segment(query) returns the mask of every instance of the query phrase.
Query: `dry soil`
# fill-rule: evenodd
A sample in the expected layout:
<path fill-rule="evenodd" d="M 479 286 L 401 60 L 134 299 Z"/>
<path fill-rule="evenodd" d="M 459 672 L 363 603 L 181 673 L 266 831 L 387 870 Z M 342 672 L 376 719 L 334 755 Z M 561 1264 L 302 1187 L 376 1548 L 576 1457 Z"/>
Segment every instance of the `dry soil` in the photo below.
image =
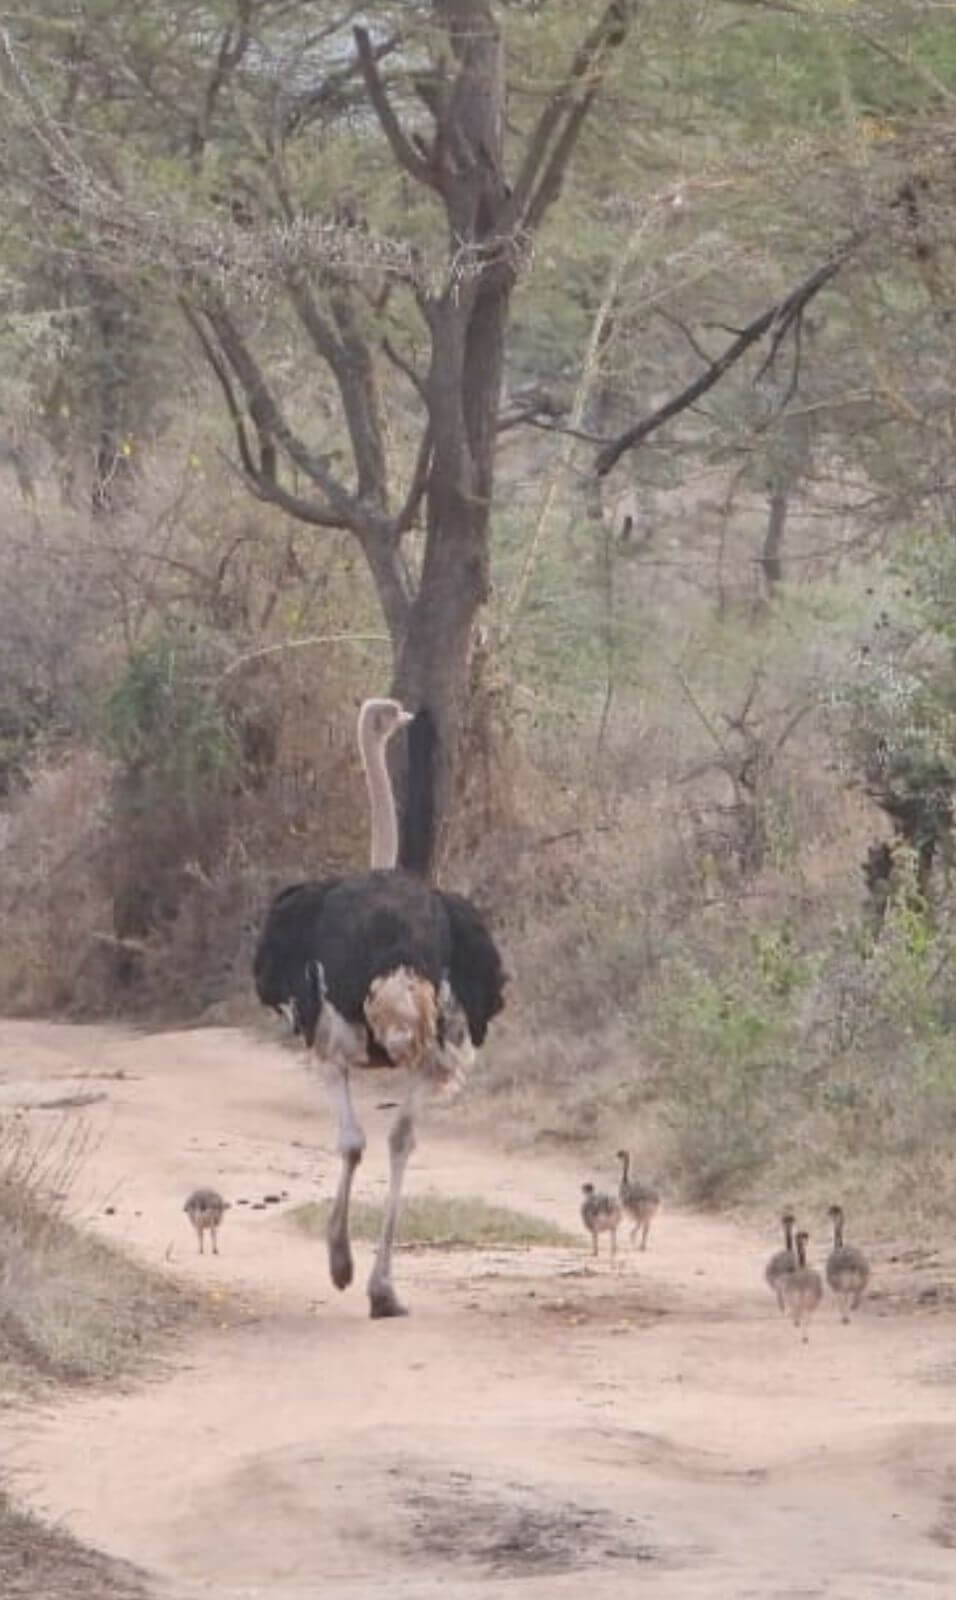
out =
<path fill-rule="evenodd" d="M 357 1246 L 358 1282 L 341 1296 L 327 1282 L 323 1246 L 294 1227 L 288 1209 L 329 1192 L 335 1175 L 334 1130 L 323 1092 L 298 1052 L 227 1029 L 138 1036 L 126 1030 L 0 1023 L 0 1104 L 38 1123 L 54 1115 L 85 1118 L 93 1141 L 69 1201 L 73 1217 L 155 1267 L 223 1295 L 223 1326 L 190 1333 L 151 1376 L 118 1390 L 77 1393 L 44 1407 L 0 1413 L 0 1451 L 17 1499 L 90 1544 L 147 1570 L 157 1595 L 175 1600 L 312 1600 L 316 1596 L 517 1600 L 640 1593 L 647 1600 L 906 1599 L 956 1593 L 956 1255 L 898 1244 L 874 1248 L 874 1294 L 848 1328 L 825 1303 L 806 1346 L 778 1313 L 761 1275 L 777 1236 L 664 1206 L 645 1255 L 625 1249 L 619 1271 L 580 1248 L 401 1252 L 397 1280 L 413 1314 L 393 1322 L 368 1321 L 363 1286 L 372 1248 Z M 468 1095 L 427 1122 L 409 1172 L 409 1188 L 481 1195 L 575 1227 L 581 1177 L 612 1178 L 613 1164 L 590 1175 L 569 1157 L 523 1151 L 503 1107 L 495 1137 L 478 1135 Z M 359 1091 L 369 1144 L 357 1191 L 370 1198 L 384 1191 L 391 1074 L 366 1074 Z M 199 1256 L 181 1204 L 197 1184 L 214 1184 L 232 1201 L 216 1256 Z M 104 1096 L 68 1110 L 39 1107 L 95 1092 Z M 822 1254 L 824 1218 L 811 1218 L 815 1252 Z M 855 1219 L 854 1241 L 867 1244 L 865 1219 Z"/>

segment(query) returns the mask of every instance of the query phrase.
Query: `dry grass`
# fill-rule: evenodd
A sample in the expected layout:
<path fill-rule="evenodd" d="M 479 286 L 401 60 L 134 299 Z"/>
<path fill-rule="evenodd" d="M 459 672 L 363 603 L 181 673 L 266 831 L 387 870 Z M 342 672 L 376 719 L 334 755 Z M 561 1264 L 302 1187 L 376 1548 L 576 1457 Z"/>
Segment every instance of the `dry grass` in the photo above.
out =
<path fill-rule="evenodd" d="M 61 1215 L 61 1200 L 85 1155 L 86 1137 L 83 1126 L 64 1120 L 36 1142 L 19 1121 L 0 1124 L 0 1356 L 6 1388 L 21 1386 L 39 1378 L 79 1382 L 113 1378 L 140 1360 L 150 1342 L 197 1311 L 197 1304 L 173 1284 L 143 1268 L 106 1245 L 79 1232 Z"/>
<path fill-rule="evenodd" d="M 557 1246 L 576 1244 L 579 1240 L 545 1219 L 490 1203 L 478 1196 L 460 1197 L 427 1190 L 425 1194 L 410 1196 L 404 1204 L 400 1226 L 400 1247 L 463 1248 L 479 1249 L 500 1247 Z M 377 1238 L 382 1224 L 383 1208 L 358 1201 L 349 1210 L 353 1237 L 372 1240 Z M 297 1225 L 311 1234 L 325 1234 L 331 1202 L 308 1203 L 290 1213 Z"/>
<path fill-rule="evenodd" d="M 31 1395 L 39 1385 L 59 1381 L 84 1382 L 114 1378 L 142 1360 L 151 1341 L 197 1311 L 199 1305 L 174 1286 L 76 1229 L 61 1215 L 62 1197 L 81 1166 L 88 1146 L 84 1126 L 66 1118 L 36 1141 L 22 1123 L 11 1118 L 0 1124 L 0 1403 Z M 118 1600 L 143 1600 L 148 1591 L 142 1576 L 135 1568 L 83 1547 L 68 1535 L 15 1508 L 0 1489 L 0 1592 L 6 1600 Z"/>
<path fill-rule="evenodd" d="M 96 936 L 111 929 L 111 909 L 98 868 L 109 828 L 108 807 L 109 766 L 98 754 L 80 750 L 65 759 L 35 771 L 30 790 L 3 816 L 6 825 L 0 845 L 0 905 L 4 934 L 0 951 L 0 1003 L 8 1015 L 26 1015 L 66 1009 L 74 1005 L 95 976 L 94 971 L 107 947 Z"/>
<path fill-rule="evenodd" d="M 143 1600 L 148 1592 L 142 1576 L 134 1567 L 85 1548 L 66 1533 L 46 1526 L 33 1517 L 14 1508 L 4 1494 L 0 1491 L 0 1590 L 5 1600 L 75 1600 L 78 1595 L 87 1600 Z"/>

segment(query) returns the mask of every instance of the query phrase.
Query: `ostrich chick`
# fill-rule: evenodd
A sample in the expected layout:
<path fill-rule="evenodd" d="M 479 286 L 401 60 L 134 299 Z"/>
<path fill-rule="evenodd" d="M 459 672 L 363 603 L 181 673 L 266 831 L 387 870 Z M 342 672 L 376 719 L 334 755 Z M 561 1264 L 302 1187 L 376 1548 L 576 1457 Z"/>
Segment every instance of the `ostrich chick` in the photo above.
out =
<path fill-rule="evenodd" d="M 581 1207 L 582 1222 L 592 1236 L 592 1254 L 598 1256 L 598 1233 L 608 1232 L 610 1236 L 610 1254 L 613 1261 L 616 1254 L 616 1234 L 622 1218 L 621 1205 L 615 1196 L 595 1191 L 593 1183 L 587 1182 L 582 1185 L 582 1193 L 584 1197 Z"/>
<path fill-rule="evenodd" d="M 785 1307 L 792 1317 L 795 1326 L 802 1331 L 803 1342 L 807 1344 L 809 1337 L 808 1328 L 810 1319 L 822 1300 L 823 1288 L 821 1276 L 815 1269 L 807 1265 L 806 1251 L 809 1235 L 805 1230 L 796 1234 L 795 1243 L 797 1254 L 797 1263 L 793 1270 L 783 1276 L 781 1286 Z"/>
<path fill-rule="evenodd" d="M 619 1188 L 619 1198 L 622 1207 L 634 1224 L 631 1236 L 632 1245 L 636 1241 L 639 1231 L 641 1235 L 640 1250 L 646 1250 L 649 1229 L 661 1203 L 657 1189 L 629 1177 L 630 1156 L 626 1150 L 619 1150 L 616 1157 L 622 1164 L 622 1173 Z"/>
<path fill-rule="evenodd" d="M 213 1253 L 218 1255 L 217 1234 L 225 1212 L 230 1203 L 224 1200 L 218 1192 L 210 1188 L 199 1188 L 192 1192 L 187 1199 L 183 1208 L 196 1231 L 198 1238 L 200 1255 L 204 1253 L 204 1233 L 208 1229 L 211 1236 Z"/>
<path fill-rule="evenodd" d="M 770 1289 L 775 1293 L 780 1311 L 785 1312 L 785 1304 L 783 1292 L 783 1280 L 798 1266 L 797 1257 L 794 1247 L 794 1231 L 796 1219 L 792 1211 L 786 1211 L 781 1217 L 784 1239 L 784 1248 L 775 1252 L 768 1261 L 765 1270 L 765 1279 Z"/>
<path fill-rule="evenodd" d="M 826 1263 L 826 1273 L 827 1283 L 840 1304 L 842 1323 L 849 1323 L 851 1310 L 857 1310 L 868 1283 L 870 1274 L 869 1264 L 863 1252 L 854 1247 L 845 1245 L 843 1237 L 844 1215 L 841 1205 L 830 1205 L 828 1212 L 833 1228 L 833 1246 Z"/>

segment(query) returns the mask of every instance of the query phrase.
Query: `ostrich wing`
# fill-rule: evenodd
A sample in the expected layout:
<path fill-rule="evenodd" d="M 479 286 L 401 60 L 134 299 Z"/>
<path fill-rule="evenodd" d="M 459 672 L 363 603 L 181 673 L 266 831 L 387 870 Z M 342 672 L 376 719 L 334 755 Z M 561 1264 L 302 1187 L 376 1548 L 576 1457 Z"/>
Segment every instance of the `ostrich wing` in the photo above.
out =
<path fill-rule="evenodd" d="M 503 1009 L 506 978 L 499 953 L 482 915 L 471 901 L 460 895 L 445 891 L 435 891 L 435 897 L 441 902 L 448 920 L 451 938 L 448 974 L 453 993 L 465 1012 L 472 1041 L 477 1048 L 483 1044 L 489 1022 Z"/>
<path fill-rule="evenodd" d="M 294 1007 L 297 1029 L 304 1032 L 308 1041 L 313 1037 L 321 1002 L 312 965 L 316 958 L 316 929 L 323 904 L 340 879 L 331 878 L 290 885 L 279 892 L 271 902 L 255 953 L 253 967 L 256 990 L 262 1004 L 278 1010 L 290 1002 Z"/>

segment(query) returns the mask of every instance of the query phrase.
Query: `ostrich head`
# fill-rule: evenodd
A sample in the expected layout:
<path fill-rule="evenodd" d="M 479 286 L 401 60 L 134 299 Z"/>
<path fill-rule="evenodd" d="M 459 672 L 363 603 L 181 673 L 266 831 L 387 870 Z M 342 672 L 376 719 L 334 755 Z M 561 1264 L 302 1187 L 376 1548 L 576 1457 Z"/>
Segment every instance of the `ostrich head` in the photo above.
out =
<path fill-rule="evenodd" d="M 397 700 L 384 698 L 367 699 L 360 708 L 357 727 L 359 747 L 366 778 L 371 814 L 371 868 L 394 868 L 398 857 L 398 831 L 394 797 L 388 771 L 385 752 L 388 741 L 399 728 L 412 721 L 412 714 L 406 711 Z"/>
<path fill-rule="evenodd" d="M 413 720 L 412 713 L 406 711 L 398 700 L 387 698 L 368 698 L 360 706 L 357 726 L 359 743 L 364 755 L 372 746 L 383 748 L 396 730 Z"/>

